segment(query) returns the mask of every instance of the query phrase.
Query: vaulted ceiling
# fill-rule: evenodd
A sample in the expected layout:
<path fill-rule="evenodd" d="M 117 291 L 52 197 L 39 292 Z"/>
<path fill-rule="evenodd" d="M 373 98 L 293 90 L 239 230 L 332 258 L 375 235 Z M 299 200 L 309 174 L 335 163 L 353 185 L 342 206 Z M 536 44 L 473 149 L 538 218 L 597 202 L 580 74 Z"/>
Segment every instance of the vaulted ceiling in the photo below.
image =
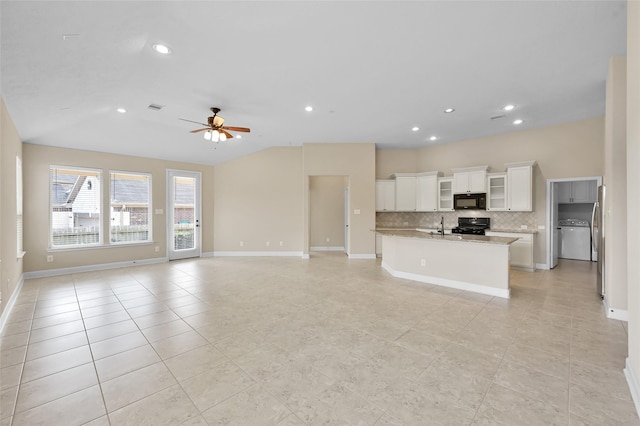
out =
<path fill-rule="evenodd" d="M 1 5 L 1 92 L 23 142 L 208 164 L 215 164 L 274 146 L 293 146 L 316 142 L 373 142 L 380 148 L 412 148 L 596 117 L 604 113 L 605 85 L 609 57 L 626 53 L 626 3 L 622 1 L 81 1 L 3 1 Z M 214 144 L 188 131 L 202 127 L 179 118 L 205 123 L 213 106 L 221 108 L 226 125 L 252 128 L 243 138 Z M 154 43 L 169 46 L 172 54 L 162 55 L 152 49 Z M 512 112 L 501 109 L 508 104 L 516 105 Z M 162 106 L 160 110 L 148 109 L 150 103 Z"/>

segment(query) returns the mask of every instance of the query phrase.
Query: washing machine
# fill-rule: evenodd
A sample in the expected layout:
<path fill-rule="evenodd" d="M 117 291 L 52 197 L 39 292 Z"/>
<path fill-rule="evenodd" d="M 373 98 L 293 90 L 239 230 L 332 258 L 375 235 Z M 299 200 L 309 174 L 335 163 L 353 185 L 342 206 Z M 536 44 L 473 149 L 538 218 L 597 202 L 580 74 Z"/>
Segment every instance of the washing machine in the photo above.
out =
<path fill-rule="evenodd" d="M 591 261 L 591 229 L 589 221 L 578 219 L 563 219 L 558 222 L 560 233 L 560 241 L 559 258 Z"/>

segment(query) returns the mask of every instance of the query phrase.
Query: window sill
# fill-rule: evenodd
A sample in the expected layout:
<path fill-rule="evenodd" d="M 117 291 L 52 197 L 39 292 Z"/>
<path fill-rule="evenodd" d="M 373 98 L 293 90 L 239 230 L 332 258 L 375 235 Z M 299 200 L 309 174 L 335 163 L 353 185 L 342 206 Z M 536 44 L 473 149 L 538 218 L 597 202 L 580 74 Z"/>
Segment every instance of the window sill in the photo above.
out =
<path fill-rule="evenodd" d="M 126 243 L 116 243 L 108 244 L 90 245 L 84 246 L 62 247 L 49 247 L 47 251 L 50 252 L 64 252 L 68 251 L 89 250 L 102 249 L 119 248 L 134 247 L 147 246 L 151 246 L 156 243 L 153 241 L 144 241 L 146 242 Z"/>

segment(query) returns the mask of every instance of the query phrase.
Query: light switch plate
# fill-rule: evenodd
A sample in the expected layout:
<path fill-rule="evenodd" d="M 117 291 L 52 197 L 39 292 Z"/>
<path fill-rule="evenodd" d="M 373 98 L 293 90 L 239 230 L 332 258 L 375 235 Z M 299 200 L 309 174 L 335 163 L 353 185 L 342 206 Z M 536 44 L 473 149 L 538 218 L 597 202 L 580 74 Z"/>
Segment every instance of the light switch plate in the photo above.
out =
<path fill-rule="evenodd" d="M 361 212 L 360 209 L 354 209 L 354 215 L 358 215 L 362 213 Z"/>

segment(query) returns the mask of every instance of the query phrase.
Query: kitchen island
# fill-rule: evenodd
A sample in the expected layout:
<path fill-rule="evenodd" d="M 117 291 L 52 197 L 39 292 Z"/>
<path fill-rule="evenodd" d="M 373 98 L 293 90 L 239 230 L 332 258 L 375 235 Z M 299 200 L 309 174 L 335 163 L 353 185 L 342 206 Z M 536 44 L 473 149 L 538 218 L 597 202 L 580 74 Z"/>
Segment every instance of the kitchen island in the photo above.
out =
<path fill-rule="evenodd" d="M 376 230 L 383 237 L 382 252 L 382 267 L 396 277 L 505 298 L 510 298 L 509 277 L 509 245 L 515 242 L 518 238 L 455 234 L 445 235 L 417 230 L 387 230 Z"/>

